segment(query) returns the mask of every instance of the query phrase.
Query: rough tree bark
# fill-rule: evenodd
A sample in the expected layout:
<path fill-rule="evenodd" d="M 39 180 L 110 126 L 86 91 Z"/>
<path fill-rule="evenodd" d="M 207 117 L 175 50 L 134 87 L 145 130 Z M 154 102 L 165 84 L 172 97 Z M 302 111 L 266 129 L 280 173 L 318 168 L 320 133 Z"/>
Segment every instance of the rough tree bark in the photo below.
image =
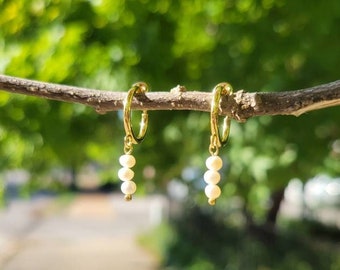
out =
<path fill-rule="evenodd" d="M 239 121 L 244 121 L 251 117 L 265 115 L 291 115 L 298 116 L 306 112 L 323 108 L 340 105 L 340 79 L 333 82 L 313 87 L 300 90 L 269 93 L 270 92 L 258 92 L 248 93 L 243 90 L 239 90 L 229 97 L 223 97 L 220 107 L 220 115 L 228 115 Z M 4 91 L 34 96 L 61 101 L 78 103 L 93 107 L 99 113 L 105 113 L 109 111 L 121 110 L 123 107 L 123 101 L 127 92 L 118 92 L 97 90 L 35 81 L 8 76 L 0 75 L 0 89 Z M 188 91 L 182 86 L 177 86 L 169 92 L 149 92 L 144 95 L 137 95 L 134 99 L 132 105 L 132 109 L 141 110 L 181 110 L 210 111 L 211 93 L 198 91 Z"/>

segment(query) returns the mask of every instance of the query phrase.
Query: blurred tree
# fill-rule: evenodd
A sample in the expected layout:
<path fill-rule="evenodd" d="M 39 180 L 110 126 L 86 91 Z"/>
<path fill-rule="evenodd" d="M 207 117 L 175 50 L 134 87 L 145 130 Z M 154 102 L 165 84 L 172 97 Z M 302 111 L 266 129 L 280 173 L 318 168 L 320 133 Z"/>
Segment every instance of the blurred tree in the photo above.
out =
<path fill-rule="evenodd" d="M 227 0 L 191 0 L 185 1 L 155 0 L 121 1 L 49 0 L 2 0 L 0 4 L 0 72 L 16 76 L 52 82 L 112 90 L 126 89 L 136 80 L 148 81 L 154 89 L 168 89 L 178 84 L 186 85 L 188 89 L 209 89 L 219 82 L 228 80 L 237 89 L 274 91 L 301 88 L 339 79 L 338 65 L 340 41 L 340 1 L 330 0 L 326 5 L 319 1 Z M 297 119 L 290 117 L 264 117 L 249 120 L 246 124 L 233 123 L 230 143 L 221 153 L 227 161 L 223 193 L 226 199 L 236 195 L 242 199 L 249 221 L 275 223 L 277 209 L 287 182 L 295 176 L 305 180 L 319 172 L 340 174 L 339 157 L 331 146 L 340 136 L 338 121 L 339 107 L 307 114 Z M 77 169 L 83 163 L 90 160 L 112 168 L 112 175 L 117 168 L 116 158 L 122 151 L 123 134 L 119 114 L 100 115 L 79 105 L 63 104 L 21 96 L 13 96 L 0 92 L 0 168 L 23 167 L 37 171 L 59 164 Z M 204 160 L 208 156 L 209 122 L 208 114 L 184 112 L 151 112 L 149 132 L 141 147 L 135 148 L 140 176 L 144 167 L 151 164 L 157 169 L 155 181 L 160 189 L 172 178 L 181 176 L 185 167 L 204 171 Z M 193 181 L 193 187 L 203 188 L 197 181 Z"/>

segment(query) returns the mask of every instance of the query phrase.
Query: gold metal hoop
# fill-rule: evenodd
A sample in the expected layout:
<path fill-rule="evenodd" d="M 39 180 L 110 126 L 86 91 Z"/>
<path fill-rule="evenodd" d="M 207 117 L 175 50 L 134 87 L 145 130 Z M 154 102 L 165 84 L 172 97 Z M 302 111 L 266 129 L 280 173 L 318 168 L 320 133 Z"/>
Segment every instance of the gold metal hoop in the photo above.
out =
<path fill-rule="evenodd" d="M 146 83 L 142 82 L 138 82 L 140 83 L 135 83 L 132 87 L 128 92 L 126 97 L 123 102 L 124 108 L 124 127 L 126 135 L 125 139 L 126 138 L 129 142 L 131 148 L 132 144 L 137 144 L 141 142 L 144 138 L 147 130 L 148 124 L 148 114 L 146 110 L 143 110 L 141 118 L 140 127 L 140 129 L 138 134 L 136 137 L 135 135 L 132 128 L 131 119 L 131 105 L 133 97 L 136 94 L 146 93 L 148 91 L 148 87 Z"/>
<path fill-rule="evenodd" d="M 228 139 L 230 130 L 230 125 L 231 119 L 227 115 L 224 119 L 223 124 L 222 134 L 220 134 L 218 124 L 218 119 L 220 107 L 220 100 L 222 95 L 231 95 L 233 92 L 232 86 L 228 83 L 224 82 L 225 83 L 219 83 L 213 90 L 213 96 L 211 104 L 210 123 L 211 121 L 211 133 L 209 150 L 212 155 L 217 155 L 220 147 L 225 145 Z"/>

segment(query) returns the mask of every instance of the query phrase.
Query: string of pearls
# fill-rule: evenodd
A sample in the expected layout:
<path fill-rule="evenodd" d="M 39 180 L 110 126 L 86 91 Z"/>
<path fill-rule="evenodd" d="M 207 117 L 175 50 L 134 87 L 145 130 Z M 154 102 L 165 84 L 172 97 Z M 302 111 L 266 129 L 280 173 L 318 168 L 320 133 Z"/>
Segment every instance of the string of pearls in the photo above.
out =
<path fill-rule="evenodd" d="M 118 178 L 123 182 L 121 185 L 121 190 L 125 196 L 125 200 L 129 202 L 132 198 L 132 194 L 134 194 L 135 193 L 137 188 L 135 182 L 133 181 L 132 180 L 134 176 L 134 172 L 131 168 L 135 166 L 136 162 L 136 160 L 134 156 L 130 154 L 125 154 L 121 156 L 120 155 L 119 162 L 122 167 L 118 172 Z"/>
<path fill-rule="evenodd" d="M 221 177 L 219 172 L 218 171 L 222 168 L 223 164 L 223 162 L 221 158 L 217 155 L 212 155 L 206 159 L 206 167 L 209 169 L 205 172 L 204 177 L 204 181 L 208 184 L 205 188 L 205 193 L 208 198 L 208 201 L 210 205 L 214 205 L 216 200 L 221 194 L 221 190 L 217 184 L 220 182 Z"/>

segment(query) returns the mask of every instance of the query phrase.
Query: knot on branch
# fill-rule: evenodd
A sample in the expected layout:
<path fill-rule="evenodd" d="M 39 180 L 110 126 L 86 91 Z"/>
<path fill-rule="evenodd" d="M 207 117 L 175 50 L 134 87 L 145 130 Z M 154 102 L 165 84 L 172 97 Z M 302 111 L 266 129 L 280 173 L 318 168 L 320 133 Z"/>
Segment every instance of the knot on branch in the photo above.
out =
<path fill-rule="evenodd" d="M 260 96 L 255 93 L 248 93 L 243 90 L 240 90 L 235 93 L 233 98 L 235 103 L 231 111 L 233 118 L 234 118 L 241 122 L 245 122 L 247 119 L 245 112 L 252 114 L 257 111 L 258 111 L 262 104 Z"/>

